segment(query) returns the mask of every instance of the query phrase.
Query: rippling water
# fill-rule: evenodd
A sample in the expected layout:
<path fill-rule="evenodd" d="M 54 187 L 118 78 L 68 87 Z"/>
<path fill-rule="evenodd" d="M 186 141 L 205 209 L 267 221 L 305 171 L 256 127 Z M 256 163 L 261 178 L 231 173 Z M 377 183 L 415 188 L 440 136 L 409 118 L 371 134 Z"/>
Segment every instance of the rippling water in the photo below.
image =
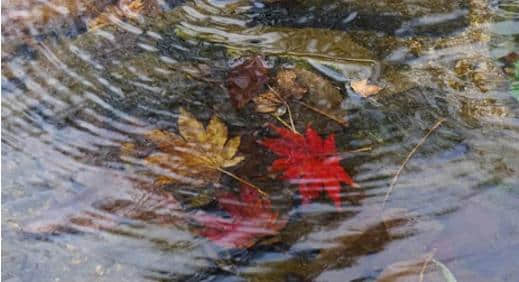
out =
<path fill-rule="evenodd" d="M 2 281 L 147 281 L 238 281 L 409 281 L 419 277 L 396 272 L 395 276 L 384 275 L 397 263 L 432 256 L 450 270 L 459 281 L 517 281 L 519 277 L 519 207 L 519 104 L 512 94 L 501 58 L 518 48 L 519 8 L 517 1 L 330 1 L 223 1 L 217 0 L 177 1 L 27 1 L 2 1 Z M 339 107 L 347 113 L 348 128 L 293 104 L 294 120 L 301 132 L 309 120 L 323 137 L 334 132 L 342 164 L 361 188 L 341 187 L 342 206 L 337 210 L 326 196 L 311 204 L 302 204 L 296 187 L 271 176 L 268 169 L 274 157 L 255 142 L 271 134 L 265 124 L 277 121 L 253 111 L 252 107 L 237 111 L 230 102 L 225 83 L 228 73 L 243 57 L 262 54 L 272 74 L 282 66 L 302 66 L 330 81 L 346 97 Z M 200 188 L 185 182 L 157 188 L 154 168 L 142 160 L 154 150 L 146 136 L 153 128 L 178 132 L 177 119 L 181 106 L 206 124 L 214 113 L 228 126 L 230 136 L 241 136 L 240 154 L 247 158 L 231 171 L 259 185 L 268 193 L 274 210 L 289 222 L 279 234 L 263 238 L 248 249 L 222 249 L 193 231 L 191 219 L 202 211 L 210 213 L 220 210 L 214 198 L 217 189 L 236 192 L 240 183 L 224 175 L 219 184 Z M 349 85 L 352 80 L 369 77 L 385 89 L 379 94 L 366 99 L 356 94 Z M 431 127 L 443 117 L 445 121 L 426 139 L 406 165 L 385 203 L 385 198 L 396 171 Z M 144 145 L 135 157 L 123 156 L 128 144 Z M 429 265 L 425 282 L 438 280 Z"/>

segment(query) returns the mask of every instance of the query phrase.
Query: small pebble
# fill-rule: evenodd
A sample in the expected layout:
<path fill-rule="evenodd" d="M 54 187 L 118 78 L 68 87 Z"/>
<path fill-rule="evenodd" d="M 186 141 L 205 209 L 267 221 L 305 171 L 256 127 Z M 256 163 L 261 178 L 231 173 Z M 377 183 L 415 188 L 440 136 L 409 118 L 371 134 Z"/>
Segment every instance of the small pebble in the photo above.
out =
<path fill-rule="evenodd" d="M 97 274 L 97 275 L 102 276 L 104 274 L 104 270 L 102 266 L 101 265 L 97 265 L 95 270 Z"/>

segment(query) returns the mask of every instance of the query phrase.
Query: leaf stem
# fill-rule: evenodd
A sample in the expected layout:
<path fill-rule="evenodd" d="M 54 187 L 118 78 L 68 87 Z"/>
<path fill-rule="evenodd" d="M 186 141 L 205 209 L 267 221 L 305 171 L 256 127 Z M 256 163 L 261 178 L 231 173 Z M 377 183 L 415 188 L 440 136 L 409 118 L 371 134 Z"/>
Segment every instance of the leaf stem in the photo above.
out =
<path fill-rule="evenodd" d="M 348 122 L 344 120 L 342 120 L 325 112 L 306 103 L 301 101 L 298 101 L 300 104 L 307 108 L 332 120 L 345 127 L 348 127 Z"/>
<path fill-rule="evenodd" d="M 216 165 L 207 165 L 208 168 L 214 169 L 223 173 L 241 182 L 254 188 L 261 194 L 264 196 L 268 196 L 268 194 L 262 190 L 262 189 L 250 182 Z M 211 163 L 211 161 L 210 159 L 200 158 L 206 160 L 206 162 Z"/>
<path fill-rule="evenodd" d="M 268 196 L 268 194 L 262 190 L 262 189 L 248 181 L 226 170 L 218 167 L 216 167 L 217 170 L 239 181 L 256 189 L 258 192 L 264 196 Z"/>

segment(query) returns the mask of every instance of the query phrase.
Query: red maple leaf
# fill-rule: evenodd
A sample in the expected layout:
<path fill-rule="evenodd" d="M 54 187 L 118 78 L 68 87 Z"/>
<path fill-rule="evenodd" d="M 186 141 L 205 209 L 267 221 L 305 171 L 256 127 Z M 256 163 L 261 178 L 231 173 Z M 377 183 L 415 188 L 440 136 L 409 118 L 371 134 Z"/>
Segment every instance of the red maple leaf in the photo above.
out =
<path fill-rule="evenodd" d="M 278 214 L 272 211 L 271 204 L 269 200 L 262 197 L 256 189 L 246 185 L 242 185 L 239 197 L 231 193 L 222 194 L 218 199 L 219 204 L 231 217 L 227 218 L 201 213 L 195 215 L 195 219 L 205 227 L 200 234 L 220 246 L 228 248 L 247 248 L 253 245 L 260 238 L 277 234 L 281 228 L 285 227 L 286 221 L 278 219 Z"/>
<path fill-rule="evenodd" d="M 268 81 L 268 70 L 263 62 L 262 58 L 259 56 L 248 59 L 243 63 L 233 68 L 228 75 L 226 82 L 227 88 L 232 101 L 235 107 L 240 108 L 244 106 L 262 91 L 265 85 Z"/>
<path fill-rule="evenodd" d="M 319 196 L 322 191 L 326 191 L 328 195 L 337 207 L 341 205 L 340 195 L 341 183 L 347 184 L 353 187 L 356 185 L 340 164 L 336 151 L 335 139 L 332 133 L 324 140 L 320 137 L 314 129 L 309 126 L 303 136 L 286 129 L 273 126 L 273 129 L 282 137 L 262 140 L 261 144 L 265 146 L 277 155 L 281 157 L 273 162 L 271 169 L 277 172 L 283 172 L 282 177 L 293 183 L 299 184 L 299 190 L 305 204 Z"/>

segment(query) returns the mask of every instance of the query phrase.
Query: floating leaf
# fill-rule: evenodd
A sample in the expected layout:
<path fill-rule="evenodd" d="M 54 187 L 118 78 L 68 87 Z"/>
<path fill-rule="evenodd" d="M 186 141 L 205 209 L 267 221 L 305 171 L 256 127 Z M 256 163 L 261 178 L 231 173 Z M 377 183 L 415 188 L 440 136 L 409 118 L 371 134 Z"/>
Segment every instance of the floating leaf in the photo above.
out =
<path fill-rule="evenodd" d="M 292 132 L 286 129 L 272 126 L 281 138 L 261 140 L 261 144 L 268 148 L 281 158 L 273 162 L 272 166 L 272 170 L 279 172 L 283 172 L 283 178 L 289 180 L 290 182 L 299 184 L 299 190 L 304 202 L 309 202 L 319 196 L 322 191 L 326 191 L 328 195 L 338 208 L 341 203 L 340 196 L 341 182 L 352 186 L 356 185 L 340 164 L 339 158 L 336 154 L 335 139 L 333 134 L 329 135 L 324 141 L 313 128 L 308 127 L 304 136 Z"/>
<path fill-rule="evenodd" d="M 235 107 L 242 108 L 262 91 L 268 80 L 268 71 L 260 56 L 255 56 L 257 57 L 250 58 L 243 63 L 233 68 L 228 75 L 226 82 L 227 88 L 232 101 Z"/>
<path fill-rule="evenodd" d="M 241 185 L 239 198 L 231 193 L 227 193 L 220 196 L 218 200 L 220 207 L 226 211 L 230 216 L 230 218 L 226 218 L 203 213 L 199 213 L 194 216 L 195 220 L 202 224 L 204 228 L 200 234 L 220 246 L 228 248 L 247 248 L 253 245 L 258 240 L 266 236 L 271 236 L 277 234 L 285 225 L 287 221 L 278 219 L 278 214 L 272 211 L 271 204 L 269 200 L 261 196 L 257 190 L 247 185 Z"/>
<path fill-rule="evenodd" d="M 245 158 L 235 156 L 240 144 L 240 136 L 228 139 L 227 127 L 222 123 L 218 117 L 213 116 L 206 128 L 190 113 L 181 108 L 178 123 L 180 135 L 161 130 L 154 130 L 148 133 L 147 137 L 158 147 L 160 151 L 149 156 L 145 159 L 147 163 L 159 166 L 171 172 L 175 176 L 162 175 L 159 180 L 161 184 L 167 184 L 179 181 L 202 185 L 211 182 L 213 183 L 218 181 L 220 176 L 220 172 L 223 168 L 235 166 Z"/>
<path fill-rule="evenodd" d="M 353 90 L 363 97 L 367 97 L 376 94 L 382 90 L 382 88 L 376 85 L 372 84 L 368 84 L 368 80 L 366 79 L 362 79 L 364 80 L 355 80 L 351 82 L 351 86 Z"/>

